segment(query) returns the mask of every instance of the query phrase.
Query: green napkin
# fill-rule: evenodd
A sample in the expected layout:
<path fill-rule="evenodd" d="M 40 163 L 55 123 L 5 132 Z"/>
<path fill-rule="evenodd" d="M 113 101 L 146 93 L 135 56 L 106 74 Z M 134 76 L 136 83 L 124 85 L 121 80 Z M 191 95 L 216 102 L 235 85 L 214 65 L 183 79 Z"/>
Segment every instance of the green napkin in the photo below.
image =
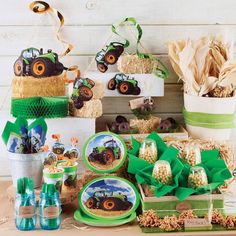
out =
<path fill-rule="evenodd" d="M 191 166 L 178 157 L 178 150 L 173 147 L 168 147 L 163 141 L 157 134 L 158 133 L 152 132 L 147 138 L 153 139 L 156 143 L 158 151 L 158 160 L 165 160 L 170 163 L 173 179 L 172 185 L 165 185 L 159 182 L 152 177 L 152 173 L 154 165 L 149 163 L 146 161 L 138 158 L 141 143 L 132 137 L 132 149 L 128 151 L 129 159 L 128 168 L 128 172 L 135 175 L 137 182 L 141 184 L 145 184 L 151 186 L 154 191 L 155 196 L 160 197 L 172 192 L 175 196 L 181 200 L 186 199 L 189 195 L 196 194 L 204 194 L 212 191 L 224 184 L 226 180 L 232 177 L 232 176 L 224 161 L 225 160 L 220 159 L 219 150 L 206 150 L 201 152 L 201 158 L 202 162 L 198 165 L 204 168 L 208 178 L 208 185 L 197 189 L 188 188 L 188 177 Z"/>
<path fill-rule="evenodd" d="M 161 145 L 162 151 L 163 154 L 160 156 L 159 160 L 164 160 L 169 162 L 170 164 L 171 169 L 173 178 L 173 181 L 171 185 L 166 185 L 158 181 L 154 178 L 152 176 L 152 172 L 155 164 L 151 164 L 146 161 L 139 158 L 132 154 L 129 154 L 129 157 L 128 172 L 135 175 L 135 177 L 138 183 L 150 185 L 154 191 L 154 194 L 158 197 L 164 196 L 165 195 L 171 192 L 177 187 L 178 187 L 179 178 L 181 175 L 183 167 L 184 167 L 182 163 L 178 157 L 177 159 L 178 151 L 178 150 L 172 147 L 168 147 L 168 149 L 166 145 Z M 134 140 L 135 146 L 136 149 L 139 146 L 138 141 Z M 155 137 L 154 141 L 160 142 L 160 139 L 156 139 L 156 135 L 152 135 L 152 137 Z M 137 153 L 137 149 L 135 152 L 133 147 L 133 153 Z M 157 146 L 158 148 L 158 154 L 159 152 L 159 146 Z"/>
<path fill-rule="evenodd" d="M 196 194 L 203 194 L 209 192 L 211 192 L 225 183 L 225 179 L 226 180 L 232 177 L 232 176 L 224 161 L 225 160 L 220 159 L 219 152 L 218 150 L 206 150 L 208 151 L 203 151 L 201 152 L 201 156 L 202 162 L 196 166 L 202 166 L 203 167 L 205 171 L 208 178 L 208 185 L 194 189 L 188 187 L 188 177 L 191 166 L 187 163 L 182 162 L 184 166 L 181 176 L 179 179 L 179 185 L 176 189 L 175 192 L 175 196 L 181 200 L 182 200 L 186 199 L 189 195 Z"/>
<path fill-rule="evenodd" d="M 160 138 L 156 132 L 152 132 L 151 134 L 146 137 L 153 140 L 157 143 L 156 144 L 158 151 L 158 160 L 160 157 L 164 152 L 167 148 L 167 146 L 164 141 Z M 139 151 L 141 144 L 141 143 L 134 138 L 133 137 L 131 138 L 132 144 L 132 149 L 127 152 L 131 154 L 133 154 L 131 155 L 137 156 L 139 155 Z"/>

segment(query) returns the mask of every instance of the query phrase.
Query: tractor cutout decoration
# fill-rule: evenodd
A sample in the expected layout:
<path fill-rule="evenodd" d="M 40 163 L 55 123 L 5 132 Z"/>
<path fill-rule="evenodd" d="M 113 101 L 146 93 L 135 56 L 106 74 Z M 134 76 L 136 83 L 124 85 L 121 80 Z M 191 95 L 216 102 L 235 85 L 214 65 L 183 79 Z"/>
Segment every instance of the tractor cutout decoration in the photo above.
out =
<path fill-rule="evenodd" d="M 92 80 L 88 78 L 85 78 L 77 77 L 73 85 L 73 91 L 71 99 L 73 100 L 74 104 L 77 109 L 81 109 L 83 106 L 85 101 L 88 101 L 92 99 L 93 95 L 92 89 L 95 85 L 95 82 Z"/>
<path fill-rule="evenodd" d="M 85 201 L 85 206 L 89 209 L 101 209 L 105 211 L 125 211 L 131 209 L 133 206 L 133 204 L 127 200 L 127 196 L 125 194 L 118 192 L 120 193 L 114 194 L 113 192 L 109 192 L 109 193 L 103 190 L 99 191 L 94 192 L 92 196 L 88 198 L 86 202 Z"/>
<path fill-rule="evenodd" d="M 102 145 L 104 146 L 95 147 L 92 152 L 88 157 L 89 162 L 97 162 L 100 164 L 104 165 L 108 165 L 112 164 L 114 160 L 122 158 L 121 157 L 121 150 L 114 139 L 112 139 L 107 141 Z"/>
<path fill-rule="evenodd" d="M 117 61 L 121 54 L 123 53 L 124 49 L 124 44 L 117 42 L 112 42 L 99 52 L 97 53 L 95 59 L 97 63 L 97 67 L 100 72 L 104 73 L 107 71 L 108 67 L 108 65 L 114 65 Z"/>
<path fill-rule="evenodd" d="M 42 48 L 39 50 L 35 48 L 29 48 L 22 51 L 20 57 L 15 61 L 14 66 L 14 72 L 16 76 L 32 76 L 37 78 L 53 76 L 59 75 L 66 69 L 68 69 L 63 66 L 63 64 L 59 62 L 58 58 L 58 54 L 49 49 L 46 53 L 43 53 L 43 49 Z"/>
<path fill-rule="evenodd" d="M 120 94 L 127 95 L 139 95 L 141 92 L 141 90 L 139 86 L 138 85 L 138 81 L 133 78 L 131 78 L 128 76 L 122 73 L 118 73 L 120 74 L 117 74 L 109 81 L 107 86 L 109 90 L 113 90 L 117 89 Z"/>

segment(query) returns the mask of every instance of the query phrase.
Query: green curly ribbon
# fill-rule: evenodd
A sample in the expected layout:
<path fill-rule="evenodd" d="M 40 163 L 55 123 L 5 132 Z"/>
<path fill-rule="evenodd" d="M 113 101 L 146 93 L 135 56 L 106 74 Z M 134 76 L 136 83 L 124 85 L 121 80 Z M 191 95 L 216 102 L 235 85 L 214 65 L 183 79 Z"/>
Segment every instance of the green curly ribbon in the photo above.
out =
<path fill-rule="evenodd" d="M 184 117 L 186 124 L 188 124 L 194 126 L 202 127 L 207 128 L 221 129 L 234 128 L 235 126 L 234 122 L 234 118 L 235 114 L 214 114 L 195 112 L 188 112 L 184 107 L 183 112 Z"/>
<path fill-rule="evenodd" d="M 136 28 L 138 36 L 137 39 L 136 48 L 136 52 L 138 56 L 138 57 L 143 59 L 146 58 L 158 61 L 158 62 L 161 67 L 157 67 L 153 70 L 153 74 L 154 74 L 158 77 L 165 79 L 169 77 L 169 72 L 167 68 L 159 59 L 155 58 L 152 54 L 148 54 L 140 52 L 138 48 L 139 48 L 140 43 L 142 36 L 142 29 L 140 25 L 140 23 L 139 25 L 134 17 L 126 17 L 125 19 L 118 24 L 116 25 L 113 24 L 112 27 L 112 32 L 121 37 L 125 40 L 124 47 L 125 48 L 127 48 L 130 44 L 129 40 L 128 40 L 122 36 L 117 32 L 117 29 L 121 24 L 129 22 L 130 23 Z"/>

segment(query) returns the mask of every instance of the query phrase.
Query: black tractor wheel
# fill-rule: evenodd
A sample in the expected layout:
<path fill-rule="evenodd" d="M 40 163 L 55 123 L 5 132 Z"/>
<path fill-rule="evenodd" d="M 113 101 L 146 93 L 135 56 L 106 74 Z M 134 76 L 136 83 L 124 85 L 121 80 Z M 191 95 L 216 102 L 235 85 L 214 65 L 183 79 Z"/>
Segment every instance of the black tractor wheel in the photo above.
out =
<path fill-rule="evenodd" d="M 133 88 L 134 88 L 132 84 L 126 81 L 123 81 L 119 83 L 117 88 L 120 93 L 123 94 L 128 95 L 126 94 L 131 94 L 133 90 Z"/>
<path fill-rule="evenodd" d="M 100 72 L 105 73 L 106 72 L 108 68 L 107 65 L 106 65 L 102 63 L 97 63 L 97 67 Z"/>
<path fill-rule="evenodd" d="M 94 162 L 96 159 L 95 160 L 95 156 L 92 152 L 88 157 L 88 161 L 90 162 Z"/>
<path fill-rule="evenodd" d="M 131 202 L 127 201 L 126 201 L 122 203 L 122 210 L 130 210 L 133 206 L 133 204 Z"/>
<path fill-rule="evenodd" d="M 64 68 L 63 64 L 59 62 L 58 61 L 55 65 L 55 69 L 53 75 L 59 75 L 63 72 Z"/>
<path fill-rule="evenodd" d="M 91 197 L 90 198 L 89 197 L 85 203 L 85 206 L 89 209 L 95 209 L 96 208 L 97 200 L 95 198 Z"/>
<path fill-rule="evenodd" d="M 133 90 L 133 93 L 131 94 L 135 95 L 139 95 L 141 92 L 141 91 L 140 87 L 136 86 L 135 86 Z"/>
<path fill-rule="evenodd" d="M 32 76 L 37 77 L 35 78 L 45 77 L 53 75 L 53 74 L 55 67 L 53 63 L 53 62 L 49 61 L 51 60 L 47 58 L 37 58 L 32 62 L 31 67 L 31 72 Z"/>
<path fill-rule="evenodd" d="M 119 207 L 121 207 L 119 203 L 120 203 L 119 199 L 112 197 L 107 197 L 109 198 L 105 198 L 101 203 L 100 206 L 102 210 L 107 211 L 115 211 L 119 209 Z"/>
<path fill-rule="evenodd" d="M 116 80 L 115 79 L 111 79 L 108 83 L 108 85 L 107 85 L 109 90 L 115 90 L 116 86 Z"/>
<path fill-rule="evenodd" d="M 104 162 L 104 164 L 108 165 L 112 164 L 112 163 L 114 160 L 115 159 L 113 150 L 109 148 L 108 148 L 102 152 L 102 158 Z"/>
<path fill-rule="evenodd" d="M 119 46 L 115 46 L 115 48 L 119 56 L 124 52 L 124 47 L 120 45 Z"/>
<path fill-rule="evenodd" d="M 116 63 L 118 59 L 118 57 L 119 57 L 117 52 L 115 51 L 117 50 L 111 50 L 105 54 L 104 59 L 106 63 L 112 65 Z"/>
<path fill-rule="evenodd" d="M 76 109 L 81 109 L 83 107 L 84 103 L 84 102 L 79 99 L 75 99 L 77 100 L 74 100 L 74 105 Z"/>
<path fill-rule="evenodd" d="M 14 72 L 16 76 L 20 76 L 24 75 L 24 63 L 22 59 L 20 57 L 19 60 L 18 58 L 14 64 Z"/>
<path fill-rule="evenodd" d="M 82 101 L 88 101 L 93 97 L 93 93 L 91 89 L 85 86 L 81 86 L 79 89 L 79 95 Z"/>

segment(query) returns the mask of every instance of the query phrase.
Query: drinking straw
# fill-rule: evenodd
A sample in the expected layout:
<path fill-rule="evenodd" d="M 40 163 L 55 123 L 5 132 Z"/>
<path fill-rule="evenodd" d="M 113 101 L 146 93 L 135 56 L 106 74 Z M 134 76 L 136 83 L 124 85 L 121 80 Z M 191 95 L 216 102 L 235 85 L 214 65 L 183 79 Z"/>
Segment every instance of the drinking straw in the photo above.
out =
<path fill-rule="evenodd" d="M 30 206 L 30 198 L 33 194 L 34 188 L 34 184 L 32 179 L 27 177 L 25 177 L 17 180 L 17 194 L 20 194 L 21 196 L 21 201 L 20 206 Z M 33 218 L 22 218 L 19 227 L 21 229 L 29 229 L 34 227 L 34 223 Z"/>

